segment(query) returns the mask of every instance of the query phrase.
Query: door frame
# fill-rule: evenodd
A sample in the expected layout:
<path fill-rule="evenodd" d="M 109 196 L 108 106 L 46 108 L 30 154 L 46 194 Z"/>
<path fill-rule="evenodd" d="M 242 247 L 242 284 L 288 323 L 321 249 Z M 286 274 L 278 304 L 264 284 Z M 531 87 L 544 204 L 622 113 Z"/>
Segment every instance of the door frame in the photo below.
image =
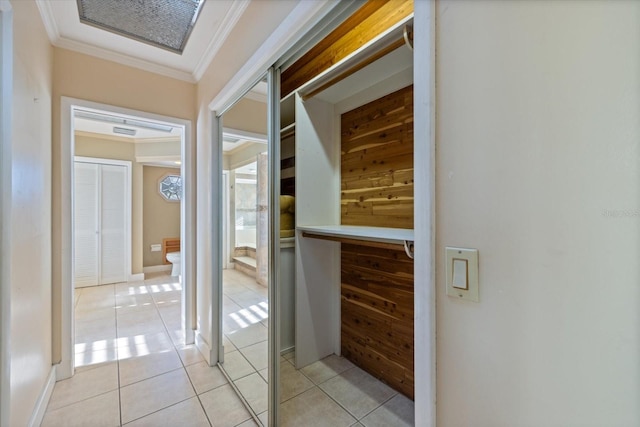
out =
<path fill-rule="evenodd" d="M 125 204 L 126 219 L 125 228 L 125 272 L 128 282 L 132 280 L 131 252 L 132 236 L 132 171 L 132 161 L 117 160 L 79 156 L 74 156 L 74 166 L 76 162 L 104 165 L 122 166 L 126 168 L 126 175 Z M 72 217 L 72 241 L 75 242 L 75 218 Z M 72 186 L 72 216 L 75 211 L 74 207 L 75 203 L 75 192 Z M 75 262 L 73 261 L 73 272 L 75 277 Z M 72 181 L 75 185 L 75 174 Z M 75 260 L 75 244 L 73 255 Z"/>
<path fill-rule="evenodd" d="M 6 0 L 0 0 L 0 425 L 9 425 L 10 419 L 10 373 L 11 353 L 10 340 L 11 322 L 11 274 L 10 270 L 11 212 L 11 173 L 12 116 L 13 90 L 13 12 L 10 2 Z"/>
<path fill-rule="evenodd" d="M 74 151 L 75 143 L 73 119 L 74 111 L 78 109 L 112 113 L 118 115 L 136 117 L 150 121 L 182 128 L 181 156 L 182 160 L 181 176 L 183 184 L 183 196 L 181 204 L 182 300 L 182 327 L 186 344 L 194 343 L 194 328 L 196 324 L 195 287 L 195 147 L 193 140 L 192 123 L 188 120 L 79 99 L 61 96 L 60 130 L 61 136 L 60 158 L 61 190 L 60 197 L 61 209 L 60 246 L 54 249 L 60 252 L 61 299 L 60 306 L 61 320 L 60 325 L 61 360 L 56 371 L 58 380 L 69 378 L 74 375 L 74 319 L 73 248 L 72 197 Z"/>

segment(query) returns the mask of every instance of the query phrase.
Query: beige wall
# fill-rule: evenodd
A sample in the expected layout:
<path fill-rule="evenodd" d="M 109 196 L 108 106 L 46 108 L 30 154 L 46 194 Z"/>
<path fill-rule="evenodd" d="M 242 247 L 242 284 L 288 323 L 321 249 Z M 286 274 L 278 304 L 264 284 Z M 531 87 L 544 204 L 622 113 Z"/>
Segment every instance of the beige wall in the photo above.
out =
<path fill-rule="evenodd" d="M 76 135 L 75 140 L 75 155 L 79 156 L 119 160 L 123 160 L 132 162 L 132 196 L 131 205 L 132 209 L 131 228 L 132 235 L 131 244 L 131 260 L 132 274 L 138 274 L 143 272 L 143 204 L 142 200 L 143 192 L 143 165 L 136 163 L 135 148 L 135 144 L 127 141 L 104 138 L 99 135 L 92 136 L 80 135 Z"/>
<path fill-rule="evenodd" d="M 149 166 L 143 166 L 143 263 L 145 267 L 159 265 L 163 265 L 162 252 L 151 252 L 150 247 L 151 244 L 162 244 L 163 238 L 169 238 L 180 237 L 180 203 L 168 201 L 160 195 L 158 190 L 159 182 L 165 175 L 180 175 L 180 169 L 176 168 L 168 168 Z"/>
<path fill-rule="evenodd" d="M 267 107 L 266 102 L 260 102 L 247 98 L 243 98 L 237 103 L 227 112 L 223 115 L 223 127 L 260 134 L 266 137 L 267 133 Z"/>
<path fill-rule="evenodd" d="M 266 140 L 267 134 L 267 107 L 266 102 L 259 102 L 247 98 L 243 98 L 228 111 L 223 115 L 223 127 L 263 135 Z M 243 145 L 238 149 L 224 155 L 223 164 L 223 169 L 227 170 L 242 166 L 250 162 L 256 161 L 256 157 L 258 153 L 266 152 L 268 144 L 254 143 Z"/>
<path fill-rule="evenodd" d="M 54 48 L 53 73 L 53 83 L 54 87 L 52 104 L 53 152 L 52 186 L 53 190 L 53 274 L 54 362 L 61 359 L 60 347 L 61 291 L 63 283 L 61 257 L 63 253 L 69 255 L 70 248 L 64 244 L 60 232 L 63 226 L 70 227 L 62 213 L 62 206 L 58 197 L 61 190 L 61 142 L 60 109 L 62 96 L 70 97 L 189 120 L 194 124 L 196 120 L 196 85 L 63 49 Z"/>
<path fill-rule="evenodd" d="M 640 215 L 640 2 L 558 1 L 554 2 L 464 1 L 437 2 L 436 190 L 437 318 L 437 427 L 460 426 L 640 426 Z M 477 247 L 480 261 L 480 304 L 452 300 L 445 295 L 444 246 Z M 617 210 L 619 216 L 606 215 Z"/>
<path fill-rule="evenodd" d="M 51 78 L 53 53 L 34 1 L 14 1 L 14 57 L 12 167 L 11 251 L 10 255 L 11 279 L 10 417 L 9 426 L 27 426 L 34 411 L 38 398 L 43 391 L 51 368 L 51 186 L 51 114 L 52 82 Z"/>

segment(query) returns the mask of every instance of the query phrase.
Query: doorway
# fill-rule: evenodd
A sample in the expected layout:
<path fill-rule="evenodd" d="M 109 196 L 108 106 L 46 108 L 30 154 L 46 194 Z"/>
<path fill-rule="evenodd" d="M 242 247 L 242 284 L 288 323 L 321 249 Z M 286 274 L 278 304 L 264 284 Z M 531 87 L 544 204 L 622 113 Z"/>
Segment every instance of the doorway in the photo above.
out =
<path fill-rule="evenodd" d="M 61 160 L 63 217 L 68 218 L 64 223 L 61 231 L 63 244 L 62 259 L 62 276 L 66 285 L 61 289 L 62 299 L 61 355 L 62 359 L 58 371 L 58 379 L 70 378 L 74 372 L 74 358 L 76 351 L 74 340 L 74 305 L 75 301 L 74 259 L 75 245 L 73 229 L 73 188 L 74 182 L 73 163 L 76 152 L 77 136 L 76 122 L 79 114 L 83 120 L 91 115 L 100 117 L 100 125 L 115 130 L 119 128 L 132 130 L 145 128 L 170 129 L 179 142 L 177 149 L 177 158 L 169 158 L 165 155 L 155 155 L 148 151 L 150 144 L 146 144 L 142 150 L 134 150 L 135 160 L 142 162 L 160 162 L 171 163 L 182 183 L 182 193 L 179 205 L 180 217 L 179 236 L 166 236 L 181 238 L 181 282 L 179 286 L 178 317 L 180 339 L 185 343 L 193 343 L 194 333 L 193 329 L 195 312 L 194 289 L 195 274 L 194 263 L 194 216 L 195 193 L 191 187 L 194 180 L 194 157 L 190 121 L 75 99 L 62 97 L 61 125 L 62 153 Z M 140 249 L 139 254 L 130 256 L 138 266 L 136 270 L 128 269 L 127 280 L 144 280 L 142 268 L 142 241 L 136 246 Z M 142 195 L 134 191 L 131 200 L 133 205 L 141 204 Z M 142 178 L 142 166 L 139 167 L 139 177 Z M 148 250 L 155 250 L 154 245 L 149 245 Z M 139 223 L 143 217 L 140 209 Z M 142 232 L 138 234 L 141 240 Z"/>

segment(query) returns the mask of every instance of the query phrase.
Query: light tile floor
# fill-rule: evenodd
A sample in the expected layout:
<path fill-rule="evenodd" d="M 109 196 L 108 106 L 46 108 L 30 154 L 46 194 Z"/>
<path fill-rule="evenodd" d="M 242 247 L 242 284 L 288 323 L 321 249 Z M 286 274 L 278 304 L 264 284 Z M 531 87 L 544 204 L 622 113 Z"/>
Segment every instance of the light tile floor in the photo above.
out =
<path fill-rule="evenodd" d="M 231 426 L 253 427 L 257 425 L 218 367 L 209 367 L 194 346 L 185 346 L 180 328 L 181 285 L 176 279 L 166 275 L 159 275 L 140 282 L 76 289 L 76 346 L 75 353 L 76 373 L 73 378 L 56 383 L 42 426 Z M 298 371 L 293 364 L 293 352 L 281 358 L 281 425 L 286 426 L 413 426 L 413 402 L 373 378 L 343 358 L 332 356 Z M 267 413 L 267 289 L 235 270 L 225 270 L 224 298 L 225 370 L 261 421 L 266 425 Z"/>
<path fill-rule="evenodd" d="M 281 358 L 281 426 L 370 426 L 400 427 L 414 425 L 414 403 L 343 358 L 333 355 L 300 370 L 294 367 L 294 353 L 288 353 Z M 251 278 L 237 271 L 227 270 L 224 275 L 224 307 L 225 359 L 224 368 L 253 411 L 266 426 L 267 417 L 267 317 L 268 305 L 266 288 L 258 284 Z"/>

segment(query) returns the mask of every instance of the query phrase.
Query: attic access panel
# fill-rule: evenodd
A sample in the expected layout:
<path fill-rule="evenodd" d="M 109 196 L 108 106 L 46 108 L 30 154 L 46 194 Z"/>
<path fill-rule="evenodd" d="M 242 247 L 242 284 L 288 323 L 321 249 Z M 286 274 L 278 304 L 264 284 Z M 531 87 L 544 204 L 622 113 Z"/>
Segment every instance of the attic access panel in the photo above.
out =
<path fill-rule="evenodd" d="M 175 53 L 182 54 L 200 11 L 205 0 L 77 0 L 80 22 L 132 39 L 171 51 Z"/>

